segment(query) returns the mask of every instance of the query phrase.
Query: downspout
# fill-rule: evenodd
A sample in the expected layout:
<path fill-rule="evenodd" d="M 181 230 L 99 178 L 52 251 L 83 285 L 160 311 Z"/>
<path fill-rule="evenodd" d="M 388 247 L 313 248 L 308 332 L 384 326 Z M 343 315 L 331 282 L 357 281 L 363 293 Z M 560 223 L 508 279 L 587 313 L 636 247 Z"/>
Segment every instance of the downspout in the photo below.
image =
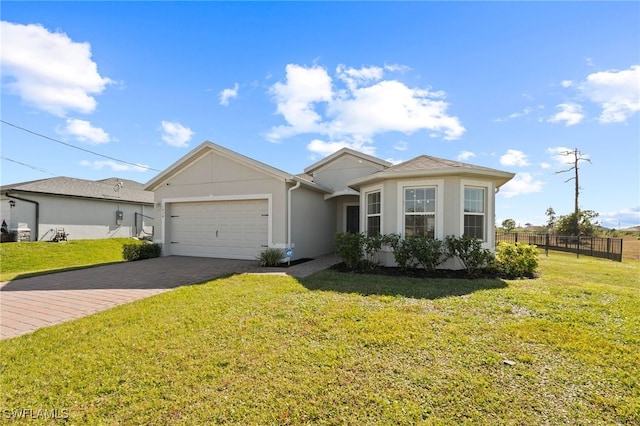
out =
<path fill-rule="evenodd" d="M 14 199 L 18 200 L 35 204 L 35 240 L 38 241 L 39 239 L 39 203 L 35 201 L 19 197 L 12 195 L 9 194 L 9 192 L 6 192 L 7 199 L 8 198 Z"/>
<path fill-rule="evenodd" d="M 292 229 L 291 231 L 292 225 L 291 227 L 292 213 L 292 191 L 299 188 L 301 186 L 301 182 L 297 181 L 296 185 L 288 189 L 288 211 L 287 216 L 288 214 L 287 221 L 288 226 L 287 239 L 287 248 L 291 248 L 291 235 Z"/>

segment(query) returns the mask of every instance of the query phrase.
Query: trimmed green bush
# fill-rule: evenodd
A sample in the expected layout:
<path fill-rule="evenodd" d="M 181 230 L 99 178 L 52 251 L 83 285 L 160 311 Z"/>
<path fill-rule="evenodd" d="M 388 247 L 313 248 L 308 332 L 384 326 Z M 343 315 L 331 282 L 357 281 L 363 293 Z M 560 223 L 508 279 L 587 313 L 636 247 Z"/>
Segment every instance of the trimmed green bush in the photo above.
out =
<path fill-rule="evenodd" d="M 124 260 L 129 261 L 134 261 L 153 258 L 159 257 L 161 254 L 161 245 L 156 243 L 144 243 L 140 244 L 125 244 L 123 247 L 123 256 Z"/>
<path fill-rule="evenodd" d="M 508 278 L 533 277 L 537 270 L 538 266 L 538 254 L 537 247 L 533 245 L 518 243 L 514 243 L 500 242 L 496 250 L 495 263 L 495 268 L 500 275 Z"/>
<path fill-rule="evenodd" d="M 455 257 L 461 262 L 468 275 L 472 276 L 476 274 L 482 269 L 490 265 L 494 259 L 493 253 L 488 249 L 482 248 L 482 241 L 476 238 L 464 236 L 458 238 L 454 236 L 448 236 L 444 239 L 448 258 Z"/>
<path fill-rule="evenodd" d="M 347 268 L 353 271 L 358 270 L 369 270 L 373 269 L 378 265 L 377 258 L 377 254 L 381 249 L 383 242 L 383 237 L 379 235 L 369 237 L 362 233 L 337 233 L 334 238 L 336 252 L 343 260 Z"/>
<path fill-rule="evenodd" d="M 421 267 L 427 271 L 433 271 L 448 258 L 442 241 L 424 236 L 410 236 L 403 239 L 399 236 L 395 234 L 390 234 L 384 239 L 386 244 L 390 245 L 393 250 L 395 261 L 403 272 Z"/>
<path fill-rule="evenodd" d="M 363 245 L 362 240 L 365 235 L 358 233 L 337 233 L 334 238 L 334 241 L 337 255 L 342 258 L 347 268 L 353 270 L 358 269 L 362 262 L 363 250 Z"/>
<path fill-rule="evenodd" d="M 285 253 L 283 249 L 275 248 L 268 248 L 261 252 L 257 259 L 260 267 L 269 267 L 278 266 L 285 257 Z"/>

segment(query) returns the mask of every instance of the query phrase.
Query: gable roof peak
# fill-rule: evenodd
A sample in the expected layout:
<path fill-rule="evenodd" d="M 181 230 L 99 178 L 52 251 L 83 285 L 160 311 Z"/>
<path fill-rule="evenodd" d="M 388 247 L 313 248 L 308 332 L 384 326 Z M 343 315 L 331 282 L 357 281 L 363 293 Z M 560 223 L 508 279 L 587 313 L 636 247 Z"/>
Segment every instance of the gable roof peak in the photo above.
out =
<path fill-rule="evenodd" d="M 488 170 L 495 170 L 485 167 L 441 158 L 428 155 L 421 155 L 414 158 L 392 166 L 387 170 L 391 172 L 398 171 L 427 170 L 432 169 L 463 168 L 466 168 Z"/>
<path fill-rule="evenodd" d="M 314 171 L 346 155 L 350 155 L 369 162 L 383 166 L 385 168 L 392 166 L 392 163 L 373 156 L 368 154 L 363 153 L 347 147 L 345 147 L 325 157 L 319 161 L 305 168 L 304 171 L 307 174 L 313 174 Z"/>

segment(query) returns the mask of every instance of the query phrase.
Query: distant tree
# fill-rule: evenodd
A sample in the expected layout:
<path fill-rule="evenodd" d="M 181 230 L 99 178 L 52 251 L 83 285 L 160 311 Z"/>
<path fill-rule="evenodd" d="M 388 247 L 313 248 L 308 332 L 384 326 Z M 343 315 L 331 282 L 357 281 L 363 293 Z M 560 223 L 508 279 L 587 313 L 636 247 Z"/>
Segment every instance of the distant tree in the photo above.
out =
<path fill-rule="evenodd" d="M 508 233 L 510 233 L 516 227 L 516 223 L 515 220 L 511 219 L 506 219 L 502 221 L 502 226 L 504 230 Z"/>
<path fill-rule="evenodd" d="M 592 236 L 598 234 L 599 230 L 598 227 L 599 223 L 595 220 L 600 214 L 592 210 L 582 210 L 584 211 L 579 211 L 577 221 L 574 214 L 564 215 L 559 217 L 555 226 L 556 232 L 560 235 L 576 235 Z M 578 224 L 576 229 L 576 223 Z"/>
<path fill-rule="evenodd" d="M 566 151 L 560 154 L 564 156 L 568 156 L 573 155 L 574 159 L 566 164 L 573 164 L 573 166 L 565 170 L 555 172 L 558 173 L 564 173 L 574 171 L 574 177 L 565 180 L 565 183 L 574 180 L 575 185 L 574 196 L 574 213 L 570 217 L 574 220 L 573 229 L 577 231 L 580 227 L 579 195 L 580 190 L 579 181 L 579 161 L 587 161 L 591 163 L 591 160 L 587 157 L 583 157 L 581 152 L 577 148 L 571 151 Z M 578 233 L 570 235 L 579 235 Z"/>
<path fill-rule="evenodd" d="M 545 214 L 547 217 L 547 222 L 546 226 L 547 228 L 547 232 L 553 232 L 554 227 L 557 219 L 555 210 L 551 207 L 550 207 L 546 210 Z"/>

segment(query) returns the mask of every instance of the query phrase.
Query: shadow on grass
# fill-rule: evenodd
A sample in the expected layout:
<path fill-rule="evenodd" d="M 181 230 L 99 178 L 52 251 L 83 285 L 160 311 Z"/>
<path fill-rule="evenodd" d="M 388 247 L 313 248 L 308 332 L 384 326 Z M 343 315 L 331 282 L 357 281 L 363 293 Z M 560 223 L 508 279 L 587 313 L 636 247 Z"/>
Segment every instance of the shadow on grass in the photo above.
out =
<path fill-rule="evenodd" d="M 65 267 L 61 268 L 23 273 L 7 273 L 0 281 L 12 281 L 46 275 L 64 272 L 79 270 L 121 263 L 124 261 L 115 261 L 113 262 L 108 262 L 85 265 L 81 265 L 69 267 Z"/>
<path fill-rule="evenodd" d="M 305 278 L 300 278 L 299 282 L 306 288 L 313 291 L 331 291 L 335 292 L 357 294 L 365 296 L 375 295 L 396 296 L 419 299 L 436 299 L 454 296 L 463 296 L 479 291 L 500 289 L 508 286 L 505 281 L 498 279 L 461 279 L 439 278 L 413 278 L 381 275 L 359 274 L 330 271 L 324 271 Z"/>

